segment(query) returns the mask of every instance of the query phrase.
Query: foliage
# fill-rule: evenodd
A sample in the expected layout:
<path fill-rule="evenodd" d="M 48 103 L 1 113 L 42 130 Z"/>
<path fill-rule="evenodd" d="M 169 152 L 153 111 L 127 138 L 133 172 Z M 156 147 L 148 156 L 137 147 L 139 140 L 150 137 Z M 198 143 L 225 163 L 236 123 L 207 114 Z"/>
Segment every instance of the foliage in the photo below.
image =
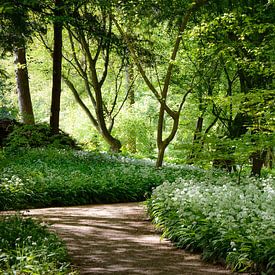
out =
<path fill-rule="evenodd" d="M 219 177 L 214 174 L 202 180 L 195 178 L 189 180 L 179 179 L 173 182 L 165 182 L 154 190 L 151 198 L 147 203 L 149 212 L 155 224 L 163 231 L 163 235 L 175 242 L 178 247 L 201 251 L 204 259 L 217 262 L 224 262 L 235 271 L 262 271 L 266 274 L 274 274 L 275 268 L 275 240 L 274 236 L 275 224 L 275 183 L 274 178 L 269 178 L 258 180 L 251 178 L 244 178 L 239 186 L 235 180 L 227 176 Z"/>
<path fill-rule="evenodd" d="M 177 135 L 167 150 L 167 159 L 176 159 L 182 163 L 193 163 L 208 167 L 219 157 L 234 158 L 235 164 L 249 165 L 255 149 L 263 151 L 272 146 L 272 132 L 274 132 L 274 19 L 274 1 L 263 0 L 243 1 L 169 1 L 165 0 L 149 1 L 72 1 L 64 1 L 65 16 L 61 18 L 64 25 L 63 47 L 64 51 L 63 73 L 73 85 L 92 116 L 96 117 L 97 113 L 90 98 L 95 96 L 91 79 L 91 69 L 88 63 L 89 52 L 94 59 L 98 58 L 95 68 L 100 82 L 106 70 L 106 79 L 102 88 L 103 117 L 111 134 L 121 140 L 123 153 L 133 153 L 149 157 L 155 156 L 157 149 L 156 145 L 158 112 L 157 101 L 153 96 L 148 96 L 149 90 L 138 76 L 137 67 L 133 66 L 134 91 L 135 95 L 134 114 L 128 111 L 126 98 L 129 85 L 126 74 L 126 65 L 134 64 L 113 22 L 114 18 L 120 23 L 131 42 L 141 64 L 151 83 L 159 90 L 167 70 L 165 64 L 173 63 L 172 78 L 169 88 L 169 99 L 167 103 L 173 112 L 177 109 L 184 93 L 192 87 L 193 92 L 188 96 L 182 112 Z M 53 16 L 54 1 L 43 1 L 31 0 L 13 1 L 0 1 L 1 16 L 0 20 L 5 26 L 0 33 L 12 38 L 22 33 L 28 42 L 26 46 L 28 54 L 28 65 L 33 103 L 36 121 L 47 121 L 49 114 L 49 82 L 52 74 L 48 53 L 33 35 L 43 36 L 46 25 L 42 17 L 52 26 L 52 22 L 59 19 Z M 80 138 L 92 148 L 98 150 L 107 150 L 107 144 L 95 126 L 93 130 L 88 119 L 84 119 L 85 112 L 78 108 L 63 84 L 60 126 L 75 137 Z M 170 62 L 170 55 L 182 16 L 194 2 L 207 3 L 190 19 L 181 41 L 178 57 L 174 62 Z M 163 138 L 168 137 L 172 124 L 172 119 L 165 115 L 163 127 Z M 10 115 L 14 108 L 2 102 L 4 106 L 0 111 L 2 116 Z M 14 70 L 11 57 L 2 67 L 9 70 L 9 81 Z M 82 32 L 89 43 L 89 49 L 85 50 L 78 37 Z M 53 32 L 49 26 L 47 36 L 48 50 L 52 48 Z M 4 87 L 3 101 L 10 96 L 16 97 L 8 87 Z M 203 119 L 201 132 L 196 132 L 196 123 L 199 117 Z M 218 142 L 227 152 L 219 151 L 214 147 Z M 15 24 L 12 20 L 22 21 L 22 24 Z M 19 32 L 12 29 L 19 25 Z M 239 135 L 246 131 L 246 136 Z M 226 150 L 229 143 L 231 150 Z M 269 164 L 272 168 L 272 157 Z M 39 22 L 41 28 L 36 28 Z"/>
<path fill-rule="evenodd" d="M 1 25 L 6 27 L 0 29 L 0 48 L 6 51 L 13 51 L 14 48 L 24 46 L 27 42 L 31 40 L 33 33 L 38 30 L 42 31 L 43 29 L 38 20 L 38 16 L 31 15 L 30 12 L 33 11 L 40 11 L 41 9 L 39 1 L 35 0 L 23 0 L 19 1 L 7 0 L 0 0 L 0 21 Z"/>
<path fill-rule="evenodd" d="M 201 174 L 201 171 L 190 166 L 184 168 L 174 167 L 166 167 L 162 169 L 156 169 L 152 161 L 135 160 L 98 153 L 91 153 L 80 151 L 69 151 L 45 148 L 43 149 L 35 149 L 20 151 L 16 154 L 11 155 L 7 154 L 2 157 L 0 161 L 1 176 L 0 189 L 0 209 L 16 209 L 51 206 L 77 205 L 93 203 L 107 203 L 137 201 L 143 200 L 150 195 L 152 188 L 160 184 L 165 180 L 169 179 L 174 180 L 179 176 L 183 176 L 187 177 L 194 174 Z"/>
<path fill-rule="evenodd" d="M 67 134 L 61 131 L 59 134 L 52 135 L 49 125 L 45 124 L 27 125 L 22 124 L 22 125 L 15 126 L 13 131 L 9 134 L 5 141 L 5 149 L 9 151 L 16 151 L 21 148 L 29 148 L 44 147 L 67 148 L 77 148 L 76 142 Z"/>
<path fill-rule="evenodd" d="M 16 112 L 14 107 L 12 106 L 11 101 L 8 96 L 11 91 L 11 85 L 9 80 L 9 76 L 5 70 L 0 66 L 0 119 L 6 118 L 13 119 L 14 119 L 15 114 Z"/>
<path fill-rule="evenodd" d="M 130 108 L 120 115 L 119 119 L 117 122 L 117 126 L 116 130 L 121 139 L 123 145 L 122 152 L 126 154 L 132 153 L 149 156 L 151 158 L 155 156 L 154 128 L 152 115 L 150 115 L 150 107 L 149 103 L 145 108 L 144 105 L 136 103 L 134 107 Z M 144 118 L 145 115 L 148 119 L 146 122 Z"/>
<path fill-rule="evenodd" d="M 53 274 L 51 275 L 76 274 L 71 271 L 69 264 L 67 252 L 64 245 L 58 237 L 52 233 L 49 232 L 45 226 L 29 218 L 24 218 L 18 215 L 6 217 L 4 216 L 0 217 L 0 234 L 1 238 L 0 240 L 1 244 L 0 253 L 0 274 Z"/>

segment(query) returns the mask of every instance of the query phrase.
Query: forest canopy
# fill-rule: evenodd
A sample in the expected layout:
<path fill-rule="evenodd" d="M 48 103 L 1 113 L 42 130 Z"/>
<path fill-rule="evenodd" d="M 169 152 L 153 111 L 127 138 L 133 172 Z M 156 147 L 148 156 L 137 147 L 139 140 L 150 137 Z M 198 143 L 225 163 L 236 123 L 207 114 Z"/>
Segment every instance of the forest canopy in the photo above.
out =
<path fill-rule="evenodd" d="M 157 166 L 161 166 L 164 160 L 198 165 L 206 168 L 212 166 L 232 171 L 246 166 L 251 167 L 251 175 L 259 175 L 263 166 L 272 169 L 274 165 L 274 85 L 275 1 L 217 1 L 213 0 L 179 1 L 123 1 L 61 0 L 33 1 L 0 0 L 1 95 L 1 117 L 19 120 L 26 124 L 49 122 L 53 134 L 58 134 L 61 128 L 90 149 L 105 150 L 154 158 Z M 12 63 L 15 56 L 16 66 Z"/>

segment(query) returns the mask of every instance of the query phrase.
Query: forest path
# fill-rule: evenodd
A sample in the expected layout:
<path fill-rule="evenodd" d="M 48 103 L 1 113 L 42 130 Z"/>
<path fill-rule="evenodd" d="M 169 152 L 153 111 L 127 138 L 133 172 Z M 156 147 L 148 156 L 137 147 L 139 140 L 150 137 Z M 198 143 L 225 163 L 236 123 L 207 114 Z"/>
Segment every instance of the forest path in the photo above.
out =
<path fill-rule="evenodd" d="M 66 207 L 38 209 L 27 211 L 23 211 L 25 215 L 36 217 L 50 224 L 52 229 L 64 240 L 66 244 L 73 263 L 80 272 L 80 274 L 129 274 L 133 275 L 137 274 L 164 275 L 172 274 L 205 275 L 231 274 L 229 271 L 217 266 L 209 265 L 201 261 L 199 255 L 188 253 L 173 247 L 169 241 L 161 239 L 148 219 L 147 219 L 143 205 L 138 203 L 125 203 L 121 204 L 95 205 L 86 206 Z"/>

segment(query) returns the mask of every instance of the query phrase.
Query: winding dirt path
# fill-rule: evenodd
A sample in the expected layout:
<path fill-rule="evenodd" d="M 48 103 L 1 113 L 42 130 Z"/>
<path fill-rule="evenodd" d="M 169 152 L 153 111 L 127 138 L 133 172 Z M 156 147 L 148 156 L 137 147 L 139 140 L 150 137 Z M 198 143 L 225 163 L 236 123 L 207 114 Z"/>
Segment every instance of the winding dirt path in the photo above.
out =
<path fill-rule="evenodd" d="M 179 274 L 198 275 L 205 275 L 232 274 L 227 270 L 216 266 L 205 264 L 199 259 L 199 255 L 191 254 L 175 248 L 166 240 L 162 240 L 146 217 L 142 204 L 134 203 L 128 203 L 126 204 L 96 205 L 75 207 L 38 209 L 22 212 L 26 215 L 39 218 L 51 224 L 51 228 L 64 240 L 67 245 L 69 253 L 75 266 L 80 272 L 80 274 L 126 274 L 175 275 Z"/>

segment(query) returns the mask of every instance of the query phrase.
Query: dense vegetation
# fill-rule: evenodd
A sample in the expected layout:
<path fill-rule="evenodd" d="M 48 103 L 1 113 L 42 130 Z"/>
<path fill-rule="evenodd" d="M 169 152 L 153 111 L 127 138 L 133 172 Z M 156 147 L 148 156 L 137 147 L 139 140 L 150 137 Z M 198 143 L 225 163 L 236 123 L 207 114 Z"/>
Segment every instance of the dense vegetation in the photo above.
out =
<path fill-rule="evenodd" d="M 10 217 L 0 216 L 0 234 L 1 238 L 0 257 L 0 274 L 47 274 L 54 275 L 73 274 L 77 274 L 72 271 L 70 267 L 67 252 L 64 245 L 61 240 L 57 238 L 54 234 L 49 232 L 45 226 L 29 218 L 23 218 L 19 216 L 12 216 Z"/>
<path fill-rule="evenodd" d="M 210 261 L 225 263 L 235 271 L 261 271 L 271 274 L 274 270 L 274 252 L 275 244 L 274 233 L 275 193 L 274 178 L 268 176 L 262 179 L 226 174 L 221 171 L 206 171 L 190 166 L 167 165 L 162 168 L 154 168 L 154 161 L 99 153 L 49 148 L 39 149 L 34 148 L 26 151 L 22 149 L 12 154 L 2 155 L 1 162 L 1 173 L 0 206 L 2 210 L 52 206 L 77 205 L 92 203 L 103 203 L 139 201 L 147 199 L 148 210 L 154 222 L 163 232 L 164 236 L 172 240 L 180 247 L 203 252 L 203 258 Z"/>
<path fill-rule="evenodd" d="M 239 271 L 254 270 L 267 274 L 274 273 L 275 258 L 274 251 L 274 176 L 275 46 L 275 0 L 182 0 L 178 1 L 164 0 L 128 1 L 108 0 L 0 0 L 0 173 L 0 210 L 93 203 L 138 201 L 148 199 L 148 208 L 153 220 L 178 246 L 201 251 L 206 260 L 222 262 Z M 9 235 L 0 236 L 5 248 L 0 247 L 0 266 L 8 275 L 17 272 L 40 272 L 49 265 L 54 274 L 70 272 L 65 263 L 58 265 L 50 262 L 38 264 L 39 251 L 51 256 L 47 241 L 41 244 L 36 255 L 31 255 L 33 237 L 48 234 L 36 223 L 16 217 L 1 221 L 0 230 L 7 224 L 11 229 Z M 22 228 L 24 236 L 18 241 L 16 227 Z M 164 161 L 181 165 L 163 166 Z M 57 258 L 63 263 L 63 249 Z M 212 168 L 223 169 L 219 172 L 213 172 Z M 14 255 L 25 252 L 21 257 Z M 108 151 L 115 154 L 99 153 Z"/>
<path fill-rule="evenodd" d="M 0 21 L 5 27 L 0 30 L 2 55 L 0 69 L 1 83 L 0 94 L 1 100 L 0 113 L 2 117 L 9 116 L 29 123 L 49 121 L 54 134 L 59 133 L 56 124 L 92 149 L 119 151 L 155 158 L 160 167 L 164 158 L 183 163 L 192 163 L 208 168 L 212 165 L 230 170 L 249 165 L 254 176 L 260 174 L 263 165 L 273 168 L 274 158 L 274 45 L 275 1 L 232 1 L 184 0 L 171 2 L 166 0 L 133 2 L 129 1 L 53 1 L 23 0 L 14 4 L 11 0 L 0 1 L 1 16 Z M 11 51 L 23 59 L 18 61 L 15 79 Z M 59 91 L 62 76 L 62 97 Z M 55 49 L 56 45 L 63 45 L 62 49 Z M 10 92 L 16 88 L 17 96 Z"/>
<path fill-rule="evenodd" d="M 1 170 L 0 201 L 0 210 L 16 209 L 51 206 L 60 206 L 77 205 L 93 203 L 104 203 L 138 201 L 142 201 L 149 197 L 153 188 L 159 185 L 166 180 L 174 180 L 178 177 L 188 177 L 188 175 L 201 174 L 200 170 L 190 166 L 180 169 L 176 167 L 168 167 L 160 169 L 155 168 L 152 161 L 148 160 L 133 160 L 120 156 L 113 156 L 102 153 L 91 153 L 83 151 L 48 149 L 32 149 L 27 150 L 23 149 L 11 155 L 2 155 L 0 164 Z"/>
<path fill-rule="evenodd" d="M 274 233 L 275 227 L 275 182 L 273 177 L 260 180 L 244 177 L 239 185 L 235 179 L 225 175 L 220 177 L 214 173 L 212 175 L 199 180 L 196 176 L 191 179 L 178 179 L 173 182 L 165 182 L 154 190 L 152 197 L 148 201 L 148 210 L 156 226 L 162 231 L 164 236 L 172 240 L 179 247 L 201 252 L 204 259 L 210 261 L 225 263 L 233 270 L 237 271 L 262 272 L 261 274 L 273 274 L 275 270 L 275 237 Z"/>

